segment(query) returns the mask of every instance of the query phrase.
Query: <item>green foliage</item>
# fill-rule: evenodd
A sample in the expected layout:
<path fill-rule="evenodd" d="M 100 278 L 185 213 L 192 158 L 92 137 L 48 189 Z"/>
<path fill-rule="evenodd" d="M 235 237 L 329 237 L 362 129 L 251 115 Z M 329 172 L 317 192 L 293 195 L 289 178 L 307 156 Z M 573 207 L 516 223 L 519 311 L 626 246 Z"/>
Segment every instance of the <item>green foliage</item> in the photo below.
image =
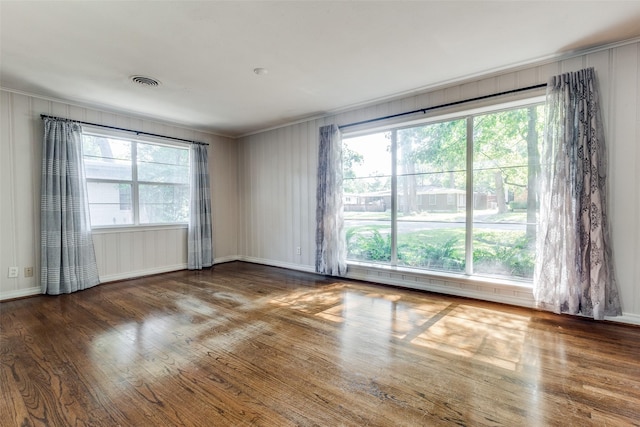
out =
<path fill-rule="evenodd" d="M 527 184 L 527 127 L 528 123 L 526 107 L 521 109 L 510 110 L 474 117 L 474 167 L 476 171 L 474 177 L 474 186 L 476 190 L 486 192 L 495 193 L 496 179 L 496 171 L 500 172 L 502 181 L 524 188 Z"/>
<path fill-rule="evenodd" d="M 343 170 L 343 179 L 351 179 L 357 177 L 353 169 L 354 165 L 358 164 L 362 164 L 364 160 L 364 156 L 350 148 L 348 145 L 344 144 L 342 152 Z"/>
<path fill-rule="evenodd" d="M 443 243 L 438 245 L 429 243 L 423 244 L 419 254 L 420 254 L 421 262 L 420 266 L 441 270 L 454 271 L 463 271 L 465 267 L 464 253 L 460 254 L 456 247 L 459 240 L 457 237 L 452 237 Z"/>
<path fill-rule="evenodd" d="M 410 186 L 435 186 L 464 189 L 465 183 L 465 174 L 453 172 L 464 170 L 466 166 L 466 119 L 452 120 L 398 130 L 397 134 L 399 151 L 398 155 L 399 169 L 399 174 L 405 174 Z"/>
<path fill-rule="evenodd" d="M 409 145 L 412 149 L 408 155 L 410 160 L 422 164 L 427 168 L 423 172 L 443 172 L 456 169 L 464 169 L 466 160 L 466 119 L 457 120 L 435 123 L 412 128 L 404 129 L 398 132 L 399 144 Z"/>
<path fill-rule="evenodd" d="M 532 278 L 535 264 L 535 257 L 531 247 L 531 243 L 527 236 L 520 233 L 481 232 L 476 234 L 475 239 L 473 256 L 475 272 L 496 275 L 502 275 L 523 278 Z"/>
<path fill-rule="evenodd" d="M 464 231 L 460 229 L 441 229 L 406 233 L 399 236 L 398 249 L 398 265 L 441 271 L 460 272 L 465 271 Z M 475 233 L 473 259 L 475 273 L 529 279 L 533 277 L 534 255 L 530 247 L 531 241 L 520 232 L 487 231 Z M 391 259 L 391 234 L 383 235 L 379 230 L 388 227 L 361 226 L 347 229 L 347 237 L 348 259 L 388 263 Z"/>
<path fill-rule="evenodd" d="M 378 229 L 373 228 L 368 231 L 357 233 L 354 228 L 347 231 L 347 242 L 348 258 L 361 260 L 389 262 L 391 259 L 391 235 L 387 234 L 385 238 Z"/>

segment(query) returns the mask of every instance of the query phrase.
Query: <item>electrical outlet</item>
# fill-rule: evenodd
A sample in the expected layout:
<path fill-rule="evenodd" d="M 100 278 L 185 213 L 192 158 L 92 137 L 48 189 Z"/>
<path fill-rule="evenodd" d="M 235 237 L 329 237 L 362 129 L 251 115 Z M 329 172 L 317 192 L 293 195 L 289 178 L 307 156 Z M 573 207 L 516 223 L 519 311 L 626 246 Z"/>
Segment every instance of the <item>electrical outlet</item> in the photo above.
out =
<path fill-rule="evenodd" d="M 24 272 L 24 277 L 33 277 L 33 267 L 25 267 Z"/>
<path fill-rule="evenodd" d="M 299 246 L 297 247 L 296 248 L 296 253 L 297 255 L 301 255 L 301 247 Z"/>
<path fill-rule="evenodd" d="M 9 267 L 8 272 L 8 277 L 11 278 L 17 278 L 19 273 L 19 268 L 17 267 Z"/>

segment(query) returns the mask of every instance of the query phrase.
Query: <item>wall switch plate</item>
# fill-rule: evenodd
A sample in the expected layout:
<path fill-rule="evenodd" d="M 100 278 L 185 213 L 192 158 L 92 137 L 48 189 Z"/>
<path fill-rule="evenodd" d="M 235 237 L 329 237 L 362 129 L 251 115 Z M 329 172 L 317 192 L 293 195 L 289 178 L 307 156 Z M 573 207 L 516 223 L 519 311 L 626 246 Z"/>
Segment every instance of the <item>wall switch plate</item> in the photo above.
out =
<path fill-rule="evenodd" d="M 8 270 L 8 277 L 11 278 L 17 278 L 19 273 L 19 268 L 17 267 L 9 267 Z"/>
<path fill-rule="evenodd" d="M 296 247 L 296 253 L 297 255 L 301 255 L 301 247 L 297 246 L 299 247 Z"/>
<path fill-rule="evenodd" d="M 24 277 L 33 277 L 33 267 L 25 267 L 24 272 Z"/>

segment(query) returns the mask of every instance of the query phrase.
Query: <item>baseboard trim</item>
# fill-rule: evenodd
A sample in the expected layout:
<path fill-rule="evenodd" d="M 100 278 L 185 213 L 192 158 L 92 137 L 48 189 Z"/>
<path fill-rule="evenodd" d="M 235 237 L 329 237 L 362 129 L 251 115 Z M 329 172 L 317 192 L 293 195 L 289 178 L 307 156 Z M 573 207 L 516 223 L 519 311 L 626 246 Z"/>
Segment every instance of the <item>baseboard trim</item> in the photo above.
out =
<path fill-rule="evenodd" d="M 220 264 L 230 262 L 239 261 L 240 259 L 240 257 L 236 256 L 227 256 L 225 257 L 215 258 L 214 261 L 214 265 L 216 264 Z"/>
<path fill-rule="evenodd" d="M 41 294 L 42 292 L 40 287 L 31 287 L 29 288 L 12 291 L 0 293 L 0 301 L 22 298 Z"/>
<path fill-rule="evenodd" d="M 605 320 L 617 323 L 623 323 L 633 325 L 640 326 L 640 315 L 629 313 L 625 313 L 623 312 L 622 316 L 611 317 L 605 316 Z"/>
<path fill-rule="evenodd" d="M 184 263 L 167 266 L 164 266 L 155 268 L 126 272 L 108 275 L 100 276 L 100 280 L 102 283 L 106 282 L 121 281 L 119 280 L 133 279 L 153 275 L 188 269 L 188 264 Z M 214 258 L 214 265 L 222 263 L 231 262 L 239 260 L 238 256 L 226 256 L 228 257 Z"/>
<path fill-rule="evenodd" d="M 315 268 L 311 266 L 296 264 L 265 259 L 252 257 L 240 256 L 236 260 L 252 263 L 270 266 L 282 268 L 310 273 L 315 273 Z"/>
<path fill-rule="evenodd" d="M 175 264 L 173 265 L 147 269 L 114 274 L 108 275 L 100 276 L 100 282 L 103 283 L 123 280 L 130 279 L 140 278 L 140 277 L 164 273 L 176 271 L 183 270 L 187 268 L 187 263 L 183 264 Z"/>

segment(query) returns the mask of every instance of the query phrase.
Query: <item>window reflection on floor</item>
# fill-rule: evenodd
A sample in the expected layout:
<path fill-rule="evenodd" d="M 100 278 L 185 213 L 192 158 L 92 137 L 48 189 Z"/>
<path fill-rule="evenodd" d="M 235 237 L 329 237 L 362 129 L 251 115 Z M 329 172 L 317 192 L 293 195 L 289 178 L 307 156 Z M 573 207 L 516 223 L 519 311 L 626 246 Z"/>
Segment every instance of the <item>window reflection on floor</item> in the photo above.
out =
<path fill-rule="evenodd" d="M 470 306 L 460 305 L 453 309 L 426 330 L 411 340 L 413 344 L 488 363 L 506 369 L 515 370 L 522 357 L 525 342 L 526 326 L 529 319 L 526 317 L 502 313 Z"/>
<path fill-rule="evenodd" d="M 335 284 L 328 287 L 308 289 L 302 289 L 284 294 L 270 300 L 271 304 L 287 307 L 304 313 L 315 314 L 323 313 L 325 308 L 334 306 L 341 303 L 343 298 L 342 294 L 343 284 Z"/>
<path fill-rule="evenodd" d="M 303 290 L 272 299 L 271 303 L 314 315 L 328 321 L 341 324 L 341 335 L 342 349 L 350 358 L 376 346 L 376 351 L 372 357 L 384 359 L 390 340 L 400 340 L 420 347 L 486 363 L 509 370 L 516 370 L 524 355 L 528 317 L 444 301 L 430 301 L 424 298 L 405 301 L 392 290 L 376 292 L 365 291 L 346 283 L 337 283 L 327 288 Z"/>
<path fill-rule="evenodd" d="M 199 344 L 211 342 L 231 348 L 238 339 L 226 330 L 227 319 L 219 315 L 217 307 L 210 304 L 203 304 L 202 300 L 191 296 L 185 295 L 166 304 L 163 312 L 140 313 L 138 320 L 132 321 L 123 316 L 123 323 L 114 323 L 111 329 L 99 334 L 90 344 L 89 357 L 96 362 L 109 363 L 120 367 L 125 371 L 129 368 L 139 368 L 143 370 L 153 365 L 153 360 L 147 360 L 147 355 L 153 353 L 157 354 L 174 345 L 187 346 L 196 339 Z M 256 322 L 246 326 L 247 329 L 260 329 L 263 322 Z M 229 299 L 225 294 L 216 294 L 214 300 Z"/>

